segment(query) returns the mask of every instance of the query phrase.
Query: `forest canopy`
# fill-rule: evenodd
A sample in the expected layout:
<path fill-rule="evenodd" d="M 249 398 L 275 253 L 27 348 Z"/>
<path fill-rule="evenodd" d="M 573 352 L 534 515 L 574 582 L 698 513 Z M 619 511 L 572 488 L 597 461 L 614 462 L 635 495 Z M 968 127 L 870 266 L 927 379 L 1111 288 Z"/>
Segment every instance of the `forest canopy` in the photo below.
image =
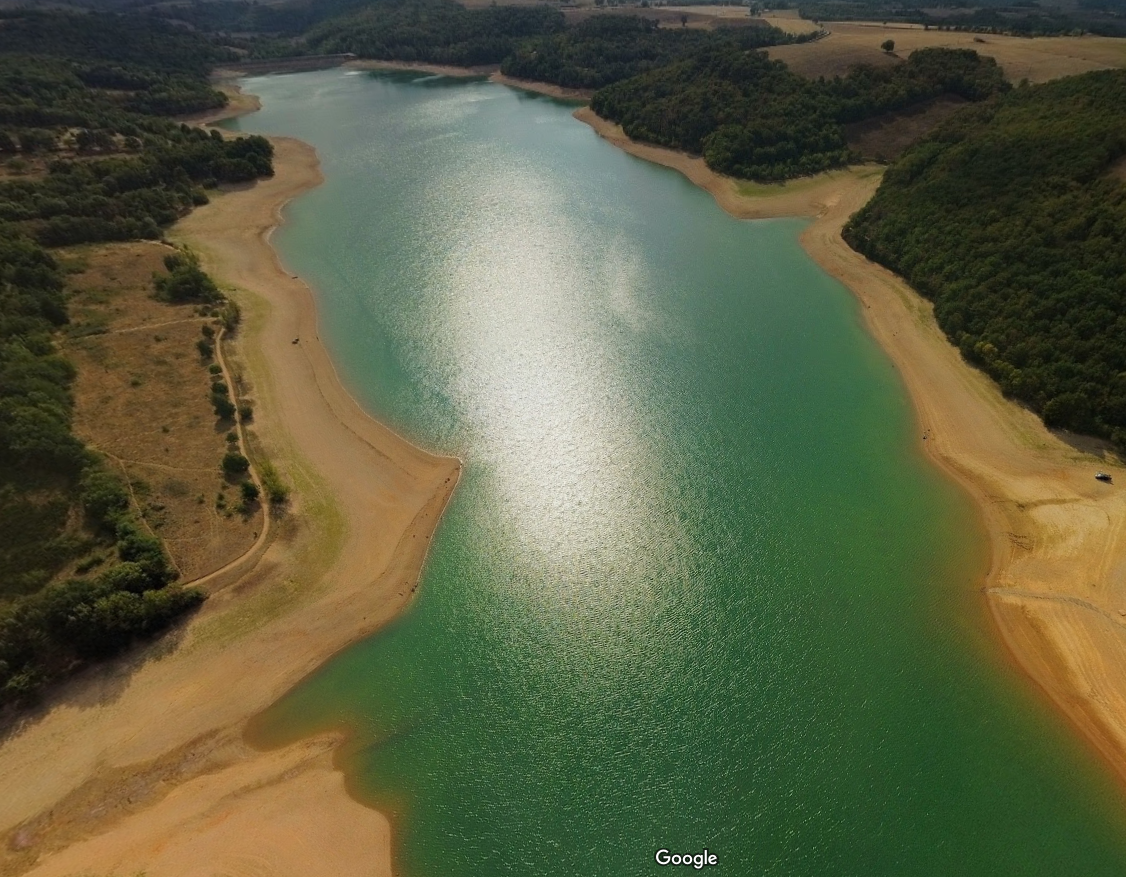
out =
<path fill-rule="evenodd" d="M 810 35 L 794 36 L 767 25 L 711 30 L 659 27 L 657 21 L 627 14 L 600 14 L 568 26 L 561 11 L 545 6 L 528 7 L 502 6 L 468 9 L 454 0 L 378 0 L 312 25 L 300 37 L 297 51 L 328 54 L 349 53 L 374 59 L 470 66 L 500 64 L 507 75 L 578 88 L 595 88 L 665 65 L 701 49 L 722 47 L 755 48 L 807 40 Z M 276 54 L 280 43 L 266 40 L 249 45 L 253 54 Z"/>
<path fill-rule="evenodd" d="M 846 76 L 810 81 L 791 72 L 782 62 L 769 60 L 764 53 L 729 48 L 700 52 L 687 59 L 597 91 L 591 106 L 600 116 L 620 123 L 629 137 L 703 155 L 711 168 L 730 175 L 764 181 L 784 180 L 841 166 L 852 160 L 842 126 L 893 111 L 901 110 L 946 93 L 976 102 L 1008 88 L 997 62 L 968 50 L 924 49 L 913 52 L 906 62 L 887 68 L 857 67 Z"/>
<path fill-rule="evenodd" d="M 904 154 L 887 172 L 875 197 L 847 226 L 844 237 L 857 250 L 900 274 L 935 305 L 936 320 L 965 357 L 996 379 L 1006 394 L 1024 402 L 1042 415 L 1047 425 L 1110 438 L 1126 449 L 1126 202 L 1126 184 L 1113 171 L 1126 158 L 1126 70 L 1093 72 L 1013 91 L 1000 99 L 961 111 Z"/>
<path fill-rule="evenodd" d="M 452 0 L 378 0 L 354 13 L 326 21 L 312 28 L 304 37 L 309 50 L 324 53 L 350 52 L 364 57 L 411 62 L 415 61 L 466 66 L 500 63 L 522 39 L 561 31 L 564 25 L 563 16 L 558 10 L 544 6 L 528 7 L 500 6 L 471 10 Z"/>
<path fill-rule="evenodd" d="M 794 37 L 772 27 L 745 27 L 716 30 L 659 27 L 656 21 L 636 16 L 607 14 L 594 16 L 560 32 L 523 42 L 503 61 L 502 72 L 514 77 L 551 83 L 570 88 L 594 89 L 663 67 L 706 49 L 745 50 L 808 40 L 810 35 Z"/>

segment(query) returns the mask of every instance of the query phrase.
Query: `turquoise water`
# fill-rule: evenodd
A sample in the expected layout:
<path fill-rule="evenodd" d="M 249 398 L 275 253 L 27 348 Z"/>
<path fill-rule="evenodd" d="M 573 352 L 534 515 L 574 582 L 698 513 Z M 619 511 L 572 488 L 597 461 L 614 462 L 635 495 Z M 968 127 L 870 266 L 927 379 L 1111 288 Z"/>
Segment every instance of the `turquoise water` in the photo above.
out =
<path fill-rule="evenodd" d="M 409 875 L 627 875 L 657 872 L 656 850 L 716 853 L 720 873 L 747 875 L 1114 875 L 1126 873 L 1125 803 L 1097 763 L 998 654 L 978 599 L 984 549 L 970 506 L 919 457 L 909 407 L 893 367 L 863 331 L 855 301 L 798 248 L 799 221 L 734 222 L 679 175 L 621 154 L 571 118 L 569 106 L 486 83 L 332 71 L 247 80 L 265 108 L 237 124 L 246 130 L 295 135 L 318 147 L 327 183 L 293 204 L 275 241 L 286 263 L 318 288 L 322 332 L 349 387 L 367 408 L 425 446 L 464 457 L 466 473 L 440 528 L 416 602 L 391 626 L 340 655 L 261 718 L 256 734 L 272 745 L 333 725 L 354 730 L 342 763 L 354 793 L 393 815 L 397 874 Z"/>

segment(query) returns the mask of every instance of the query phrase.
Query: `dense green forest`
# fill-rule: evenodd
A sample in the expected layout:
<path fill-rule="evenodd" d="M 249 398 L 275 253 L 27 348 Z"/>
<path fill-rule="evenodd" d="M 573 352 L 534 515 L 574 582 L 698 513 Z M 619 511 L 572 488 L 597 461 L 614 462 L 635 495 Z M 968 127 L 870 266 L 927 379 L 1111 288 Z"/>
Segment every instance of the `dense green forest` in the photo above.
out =
<path fill-rule="evenodd" d="M 199 593 L 172 585 L 173 573 L 159 541 L 141 530 L 124 487 L 72 433 L 72 366 L 55 352 L 54 333 L 67 322 L 64 273 L 46 248 L 64 244 L 160 237 L 165 227 L 208 198 L 205 190 L 222 182 L 249 180 L 272 173 L 272 146 L 261 136 L 230 140 L 169 119 L 166 115 L 222 106 L 226 99 L 206 81 L 211 66 L 229 56 L 202 37 L 160 22 L 111 15 L 8 12 L 0 20 L 0 504 L 0 706 L 26 701 L 46 684 L 87 661 L 119 652 L 136 639 L 155 633 L 203 598 Z M 68 569 L 77 573 L 64 582 L 53 581 Z"/>
<path fill-rule="evenodd" d="M 856 215 L 845 230 L 846 240 L 856 249 L 898 273 L 934 302 L 937 322 L 967 358 L 996 379 L 1005 393 L 1030 405 L 1051 426 L 1107 437 L 1126 447 L 1126 184 L 1110 170 L 1126 156 L 1126 70 L 1091 73 L 1015 90 L 1001 99 L 961 111 L 908 151 L 888 170 L 874 199 Z"/>
<path fill-rule="evenodd" d="M 562 31 L 564 25 L 563 16 L 558 10 L 544 6 L 528 7 L 499 6 L 469 11 L 454 0 L 378 0 L 353 14 L 332 19 L 314 27 L 304 36 L 309 50 L 321 53 L 351 52 L 363 57 L 469 66 L 500 63 L 525 38 Z"/>
<path fill-rule="evenodd" d="M 194 0 L 188 3 L 162 4 L 146 9 L 146 14 L 189 25 L 198 32 L 290 38 L 298 37 L 314 25 L 326 19 L 346 14 L 365 5 L 368 0 L 319 0 L 315 3 L 261 3 L 248 0 Z"/>
<path fill-rule="evenodd" d="M 659 27 L 657 21 L 629 15 L 597 15 L 557 33 L 526 41 L 518 46 L 502 63 L 502 72 L 515 77 L 552 83 L 571 88 L 594 89 L 662 67 L 707 49 L 745 50 L 808 40 L 810 36 L 792 37 L 773 27 L 748 27 L 711 30 Z"/>
<path fill-rule="evenodd" d="M 858 67 L 844 77 L 811 81 L 791 73 L 783 63 L 769 60 L 764 54 L 729 48 L 700 52 L 687 59 L 599 90 L 594 96 L 591 107 L 602 117 L 621 123 L 629 137 L 703 155 L 711 168 L 735 176 L 764 181 L 782 180 L 845 165 L 851 158 L 842 125 L 906 108 L 942 94 L 953 94 L 977 102 L 1008 87 L 996 62 L 968 50 L 926 49 L 914 52 L 905 63 L 887 68 Z"/>
<path fill-rule="evenodd" d="M 104 15 L 33 14 L 3 21 L 0 30 L 0 160 L 7 156 L 7 175 L 0 182 L 0 223 L 14 223 L 46 245 L 159 237 L 161 229 L 207 198 L 204 190 L 223 182 L 245 181 L 271 174 L 271 144 L 260 136 L 230 140 L 166 119 L 166 115 L 222 107 L 226 97 L 210 88 L 205 76 L 222 55 L 200 36 L 184 36 L 160 22 L 138 23 L 135 19 Z M 158 50 L 166 36 L 169 50 Z M 155 56 L 151 65 L 144 61 L 147 53 Z"/>
<path fill-rule="evenodd" d="M 596 88 L 668 64 L 700 49 L 724 47 L 748 49 L 806 40 L 809 36 L 794 37 L 772 27 L 733 28 L 715 31 L 658 26 L 656 21 L 626 14 L 598 15 L 568 27 L 561 12 L 548 7 L 497 7 L 469 10 L 453 0 L 377 0 L 350 14 L 331 18 L 308 29 L 301 42 L 302 51 L 321 53 L 351 52 L 363 57 L 468 66 L 500 63 L 505 74 L 577 88 Z M 271 52 L 276 44 L 262 44 Z"/>

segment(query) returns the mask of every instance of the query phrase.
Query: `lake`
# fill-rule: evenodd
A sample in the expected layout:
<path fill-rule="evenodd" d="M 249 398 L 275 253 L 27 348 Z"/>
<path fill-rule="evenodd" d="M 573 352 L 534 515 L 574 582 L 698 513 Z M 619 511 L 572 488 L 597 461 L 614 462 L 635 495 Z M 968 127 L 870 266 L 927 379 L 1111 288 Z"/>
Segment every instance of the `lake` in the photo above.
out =
<path fill-rule="evenodd" d="M 466 472 L 437 535 L 415 603 L 389 627 L 338 656 L 256 722 L 256 736 L 271 746 L 335 726 L 353 731 L 342 761 L 351 792 L 392 816 L 397 873 L 410 877 L 626 875 L 659 872 L 655 852 L 715 853 L 719 872 L 742 875 L 1120 875 L 1126 873 L 1126 803 L 1104 769 L 1010 665 L 995 642 L 978 593 L 987 549 L 970 503 L 921 457 L 909 402 L 894 367 L 864 331 L 856 301 L 799 248 L 803 220 L 734 221 L 680 175 L 621 153 L 570 116 L 573 106 L 481 81 L 335 70 L 244 80 L 264 108 L 230 127 L 301 138 L 318 148 L 327 182 L 291 205 L 274 241 L 286 265 L 316 288 L 322 334 L 347 386 L 369 411 L 425 447 L 463 457 Z"/>

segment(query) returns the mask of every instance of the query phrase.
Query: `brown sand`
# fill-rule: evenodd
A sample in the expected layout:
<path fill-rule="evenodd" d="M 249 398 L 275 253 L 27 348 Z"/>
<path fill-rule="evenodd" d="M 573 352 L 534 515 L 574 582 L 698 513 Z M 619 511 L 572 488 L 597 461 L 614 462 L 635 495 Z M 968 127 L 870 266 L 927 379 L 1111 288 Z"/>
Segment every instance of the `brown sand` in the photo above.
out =
<path fill-rule="evenodd" d="M 324 875 L 390 873 L 389 829 L 385 818 L 349 799 L 331 765 L 328 740 L 311 741 L 262 755 L 242 743 L 244 725 L 337 651 L 379 627 L 402 609 L 414 591 L 434 527 L 461 473 L 458 460 L 427 454 L 369 418 L 343 389 L 318 337 L 313 298 L 307 287 L 282 269 L 266 238 L 285 202 L 321 180 L 316 155 L 305 143 L 278 139 L 275 178 L 219 196 L 174 228 L 173 237 L 191 244 L 218 278 L 232 286 L 245 316 L 239 355 L 257 393 L 254 439 L 295 488 L 293 507 L 276 525 L 281 532 L 252 571 L 233 586 L 214 591 L 198 616 L 182 630 L 122 660 L 88 672 L 56 694 L 45 708 L 8 732 L 0 752 L 0 874 L 136 873 Z"/>
<path fill-rule="evenodd" d="M 1049 432 L 1035 415 L 1003 398 L 993 381 L 966 364 L 935 323 L 931 305 L 895 275 L 854 252 L 839 235 L 847 219 L 871 197 L 879 182 L 879 173 L 861 169 L 822 175 L 784 188 L 781 193 L 755 197 L 740 193 L 741 185 L 708 169 L 701 159 L 627 140 L 618 127 L 583 108 L 574 114 L 612 142 L 638 156 L 674 168 L 710 192 L 725 211 L 742 218 L 803 215 L 816 219 L 801 236 L 802 247 L 827 271 L 855 293 L 868 328 L 896 365 L 915 407 L 921 444 L 927 455 L 975 498 L 991 547 L 990 568 L 982 590 L 999 634 L 1020 666 L 1126 781 L 1126 489 L 1126 469 L 1092 443 L 1072 438 L 1070 443 Z M 1115 486 L 1104 485 L 1092 477 L 1100 469 L 1115 475 Z"/>
<path fill-rule="evenodd" d="M 587 89 L 566 88 L 561 86 L 506 76 L 502 73 L 496 72 L 489 76 L 490 81 L 521 90 L 542 94 L 559 99 L 585 101 L 589 101 L 593 94 L 593 90 Z"/>
<path fill-rule="evenodd" d="M 364 59 L 346 62 L 343 66 L 351 69 L 414 72 L 461 78 L 489 77 L 489 81 L 507 85 L 511 87 L 563 99 L 588 101 L 593 94 L 592 90 L 566 88 L 552 84 L 520 79 L 503 75 L 495 65 L 487 65 L 475 67 L 463 67 L 411 62 L 381 61 Z"/>
<path fill-rule="evenodd" d="M 464 67 L 416 62 L 387 61 L 368 59 L 359 59 L 347 62 L 342 66 L 348 69 L 361 70 L 376 70 L 414 72 L 463 78 L 488 76 L 498 71 L 498 65 L 485 65 L 473 67 Z"/>

